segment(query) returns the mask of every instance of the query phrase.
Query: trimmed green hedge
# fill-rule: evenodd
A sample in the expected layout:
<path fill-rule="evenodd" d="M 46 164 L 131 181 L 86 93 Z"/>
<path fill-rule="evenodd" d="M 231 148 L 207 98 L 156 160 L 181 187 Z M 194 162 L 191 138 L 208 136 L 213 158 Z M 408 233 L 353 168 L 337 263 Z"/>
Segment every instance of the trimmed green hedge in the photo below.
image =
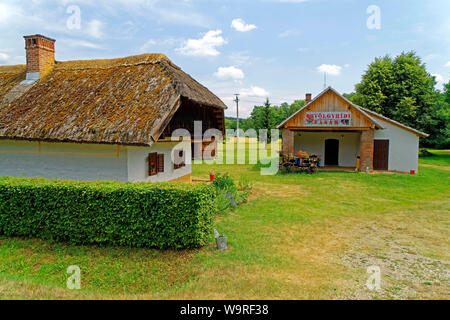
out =
<path fill-rule="evenodd" d="M 14 178 L 0 178 L 0 235 L 34 237 L 78 244 L 98 244 L 140 247 L 175 248 L 191 248 L 205 245 L 210 238 L 216 205 L 216 193 L 213 186 L 204 184 L 193 185 L 130 183 L 106 182 L 85 182 Z"/>

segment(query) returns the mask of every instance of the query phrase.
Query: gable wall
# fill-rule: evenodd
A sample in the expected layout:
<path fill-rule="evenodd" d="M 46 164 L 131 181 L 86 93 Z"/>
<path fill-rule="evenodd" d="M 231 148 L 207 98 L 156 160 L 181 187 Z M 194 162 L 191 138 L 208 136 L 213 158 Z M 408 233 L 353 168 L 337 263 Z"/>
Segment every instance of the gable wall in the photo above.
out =
<path fill-rule="evenodd" d="M 288 128 L 306 128 L 311 129 L 311 127 L 304 127 L 305 115 L 306 112 L 352 112 L 352 119 L 351 128 L 370 128 L 374 125 L 367 118 L 354 108 L 347 102 L 332 91 L 328 91 L 318 99 L 314 101 L 305 109 L 289 120 L 284 126 Z M 329 130 L 338 128 L 340 127 L 324 127 Z M 317 129 L 317 127 L 313 127 L 313 129 Z"/>

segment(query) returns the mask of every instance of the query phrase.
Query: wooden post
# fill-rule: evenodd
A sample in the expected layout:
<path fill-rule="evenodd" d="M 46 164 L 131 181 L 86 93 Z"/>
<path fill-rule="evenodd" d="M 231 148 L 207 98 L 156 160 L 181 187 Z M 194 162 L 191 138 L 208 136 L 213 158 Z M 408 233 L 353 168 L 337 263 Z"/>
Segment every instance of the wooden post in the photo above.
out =
<path fill-rule="evenodd" d="M 294 151 L 294 132 L 288 129 L 284 128 L 282 130 L 282 152 L 290 154 L 291 152 L 293 155 Z"/>

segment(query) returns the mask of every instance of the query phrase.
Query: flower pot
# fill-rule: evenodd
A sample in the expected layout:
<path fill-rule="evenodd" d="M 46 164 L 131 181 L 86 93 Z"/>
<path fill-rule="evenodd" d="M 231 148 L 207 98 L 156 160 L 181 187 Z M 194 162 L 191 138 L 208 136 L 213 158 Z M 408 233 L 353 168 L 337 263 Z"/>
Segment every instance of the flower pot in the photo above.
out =
<path fill-rule="evenodd" d="M 220 237 L 216 238 L 217 249 L 220 251 L 228 250 L 227 249 L 227 237 L 225 236 L 218 236 Z"/>

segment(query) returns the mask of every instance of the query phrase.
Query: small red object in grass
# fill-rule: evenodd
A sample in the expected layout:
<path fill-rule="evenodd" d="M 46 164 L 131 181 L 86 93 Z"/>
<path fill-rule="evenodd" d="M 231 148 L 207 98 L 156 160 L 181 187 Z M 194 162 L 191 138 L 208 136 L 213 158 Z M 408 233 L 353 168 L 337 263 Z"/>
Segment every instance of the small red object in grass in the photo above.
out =
<path fill-rule="evenodd" d="M 415 170 L 410 170 L 410 174 L 413 175 L 415 175 Z"/>
<path fill-rule="evenodd" d="M 210 181 L 214 181 L 215 179 L 215 174 L 212 172 L 210 172 Z"/>

